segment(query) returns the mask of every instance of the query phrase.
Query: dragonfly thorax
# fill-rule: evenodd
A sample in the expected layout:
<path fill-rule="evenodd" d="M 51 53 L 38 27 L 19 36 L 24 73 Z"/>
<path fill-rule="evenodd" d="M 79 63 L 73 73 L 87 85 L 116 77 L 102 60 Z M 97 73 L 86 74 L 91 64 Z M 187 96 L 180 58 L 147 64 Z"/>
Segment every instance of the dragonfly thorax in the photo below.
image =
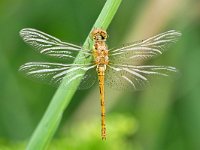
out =
<path fill-rule="evenodd" d="M 109 61 L 108 54 L 108 50 L 106 45 L 105 42 L 96 42 L 94 45 L 93 55 L 95 62 L 95 64 L 100 65 L 107 65 Z"/>

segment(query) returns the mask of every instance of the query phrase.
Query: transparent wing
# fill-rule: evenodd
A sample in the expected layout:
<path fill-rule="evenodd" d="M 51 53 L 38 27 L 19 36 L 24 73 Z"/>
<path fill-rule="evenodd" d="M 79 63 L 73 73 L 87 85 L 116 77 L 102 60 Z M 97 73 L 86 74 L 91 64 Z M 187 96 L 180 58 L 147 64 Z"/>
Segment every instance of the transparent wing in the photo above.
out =
<path fill-rule="evenodd" d="M 82 79 L 79 90 L 80 89 L 85 89 L 90 87 L 95 83 L 96 79 L 96 78 L 90 75 L 90 74 L 95 67 L 95 65 L 91 64 L 84 65 L 80 64 L 63 64 L 59 63 L 39 62 L 30 62 L 23 65 L 19 68 L 19 71 L 26 75 L 26 76 L 46 83 L 55 85 L 59 85 L 64 77 L 67 78 L 68 78 L 66 85 L 72 81 L 80 78 Z M 83 71 L 87 71 L 85 75 Z"/>
<path fill-rule="evenodd" d="M 148 85 L 149 85 L 150 78 L 153 76 L 158 76 L 156 77 L 162 76 L 166 77 L 170 75 L 171 74 L 176 72 L 176 68 L 168 66 L 152 66 L 154 65 L 142 66 L 124 65 L 108 65 L 107 71 L 106 74 L 106 84 L 110 87 L 116 89 L 133 89 L 138 90 L 142 89 Z"/>
<path fill-rule="evenodd" d="M 91 68 L 89 69 L 87 69 L 86 73 L 84 75 L 80 84 L 78 88 L 80 90 L 84 90 L 89 88 L 93 86 L 97 81 L 97 74 L 96 69 L 93 69 L 97 66 L 91 66 Z"/>
<path fill-rule="evenodd" d="M 117 49 L 112 49 L 109 51 L 110 55 L 109 54 L 110 63 L 113 64 L 117 62 L 117 63 L 128 64 L 133 64 L 131 65 L 137 64 L 138 61 L 150 58 L 157 55 L 162 54 L 162 53 L 169 44 L 176 42 L 181 35 L 181 33 L 175 31 L 175 30 L 172 30 L 165 32 L 149 38 L 145 40 L 138 42 L 132 43 Z"/>
<path fill-rule="evenodd" d="M 87 50 L 82 50 L 82 47 L 69 43 L 63 42 L 57 38 L 56 38 L 41 31 L 35 29 L 29 28 L 25 28 L 20 31 L 20 35 L 25 42 L 37 49 L 40 53 L 50 56 L 58 58 L 67 59 L 67 60 L 75 58 L 75 57 L 80 50 L 82 51 L 80 52 L 87 54 L 87 55 L 91 55 L 89 51 Z"/>

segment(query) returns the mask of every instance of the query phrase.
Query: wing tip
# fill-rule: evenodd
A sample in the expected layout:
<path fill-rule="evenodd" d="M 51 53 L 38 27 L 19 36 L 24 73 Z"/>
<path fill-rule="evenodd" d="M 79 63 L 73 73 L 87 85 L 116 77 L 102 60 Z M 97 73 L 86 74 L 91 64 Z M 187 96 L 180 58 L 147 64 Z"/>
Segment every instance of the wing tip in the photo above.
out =
<path fill-rule="evenodd" d="M 27 29 L 29 28 L 24 28 L 20 30 L 19 33 L 20 37 L 24 38 L 27 34 Z"/>
<path fill-rule="evenodd" d="M 170 30 L 166 32 L 169 33 L 175 36 L 179 36 L 178 37 L 182 36 L 182 33 L 179 31 L 174 30 Z"/>
<path fill-rule="evenodd" d="M 24 28 L 19 31 L 19 35 L 23 38 L 27 35 L 29 35 L 27 34 L 31 31 L 36 31 L 36 29 L 30 28 Z"/>

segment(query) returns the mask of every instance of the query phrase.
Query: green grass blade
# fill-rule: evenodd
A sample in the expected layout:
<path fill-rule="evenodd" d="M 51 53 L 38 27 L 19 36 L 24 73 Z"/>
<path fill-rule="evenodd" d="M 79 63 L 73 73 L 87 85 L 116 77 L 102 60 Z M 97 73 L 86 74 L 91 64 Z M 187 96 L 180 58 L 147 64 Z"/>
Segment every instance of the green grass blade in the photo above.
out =
<path fill-rule="evenodd" d="M 47 148 L 48 144 L 52 138 L 59 124 L 62 117 L 64 111 L 68 105 L 72 98 L 81 81 L 77 80 L 72 82 L 66 86 L 65 84 L 68 78 L 64 78 L 61 84 L 57 90 L 51 101 L 42 119 L 33 134 L 30 140 L 26 149 L 29 150 L 43 150 Z M 106 30 L 111 21 L 115 14 L 122 0 L 107 0 L 102 10 L 93 27 L 94 28 L 101 28 L 105 30 Z M 92 42 L 89 36 L 89 34 L 83 46 L 85 48 L 91 48 Z M 82 56 L 78 55 L 74 62 L 75 63 L 82 63 L 79 58 Z M 90 61 L 92 60 L 88 59 L 84 61 L 85 63 Z M 82 72 L 80 73 L 84 73 L 86 72 Z"/>

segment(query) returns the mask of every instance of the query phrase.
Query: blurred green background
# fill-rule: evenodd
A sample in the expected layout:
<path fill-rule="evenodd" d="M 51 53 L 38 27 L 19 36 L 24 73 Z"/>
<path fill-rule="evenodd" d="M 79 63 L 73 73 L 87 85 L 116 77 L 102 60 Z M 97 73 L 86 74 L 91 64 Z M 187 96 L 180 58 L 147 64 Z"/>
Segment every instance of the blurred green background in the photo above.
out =
<path fill-rule="evenodd" d="M 169 82 L 164 79 L 152 81 L 152 86 L 142 91 L 138 91 L 130 93 L 123 92 L 106 89 L 107 125 L 108 136 L 106 141 L 101 141 L 100 132 L 100 115 L 99 92 L 97 86 L 85 91 L 77 91 L 65 113 L 60 126 L 49 147 L 49 150 L 91 150 L 89 149 L 106 150 L 200 150 L 200 45 L 200 0 L 123 0 L 121 5 L 108 30 L 109 37 L 108 42 L 109 47 L 121 46 L 121 44 L 143 39 L 156 34 L 172 29 L 180 31 L 183 35 L 178 42 L 169 48 L 169 50 L 161 56 L 151 61 L 150 64 L 170 65 L 178 68 L 180 73 L 177 75 L 176 79 Z M 106 0 L 56 0 L 0 0 L 0 150 L 20 150 L 24 148 L 37 125 L 44 113 L 56 89 L 56 88 L 36 82 L 23 77 L 18 71 L 18 67 L 24 63 L 30 61 L 48 61 L 48 58 L 42 56 L 33 50 L 23 42 L 18 33 L 22 28 L 29 27 L 38 29 L 55 36 L 65 41 L 80 45 L 83 43 L 102 8 Z"/>

